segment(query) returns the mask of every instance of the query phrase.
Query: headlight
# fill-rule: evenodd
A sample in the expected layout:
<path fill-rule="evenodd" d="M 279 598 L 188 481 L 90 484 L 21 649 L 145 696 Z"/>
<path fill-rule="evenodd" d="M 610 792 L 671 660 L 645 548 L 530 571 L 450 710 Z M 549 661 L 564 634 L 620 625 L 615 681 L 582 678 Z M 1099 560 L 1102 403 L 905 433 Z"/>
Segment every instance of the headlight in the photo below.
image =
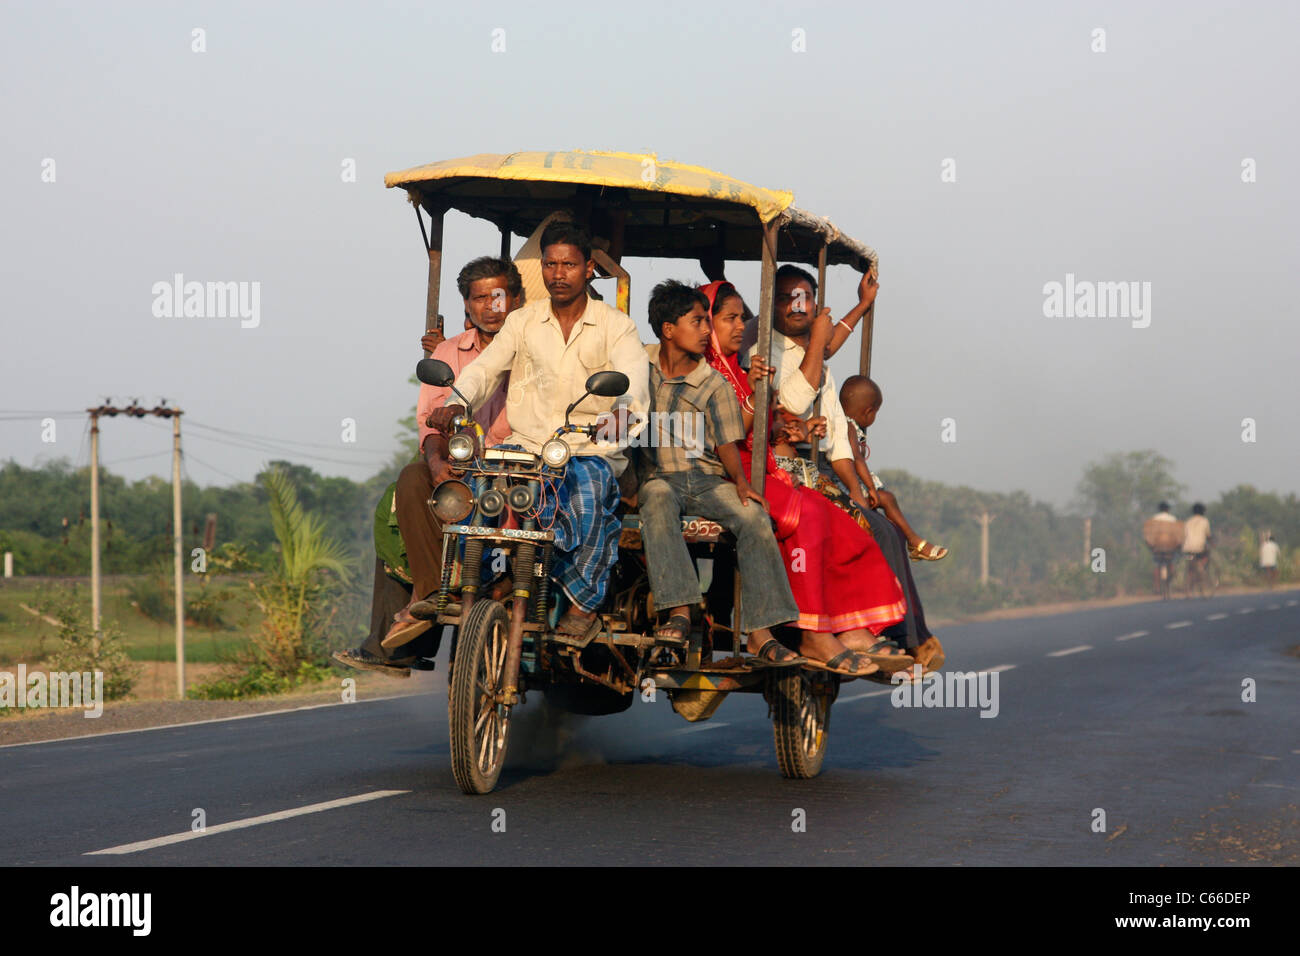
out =
<path fill-rule="evenodd" d="M 534 498 L 531 487 L 525 485 L 516 485 L 508 491 L 507 500 L 512 511 L 521 512 L 529 510 L 533 504 Z"/>
<path fill-rule="evenodd" d="M 473 457 L 475 446 L 474 440 L 468 435 L 462 433 L 453 436 L 448 442 L 448 454 L 454 461 L 465 461 Z"/>
<path fill-rule="evenodd" d="M 490 489 L 481 496 L 478 503 L 480 513 L 486 517 L 494 517 L 498 515 L 504 510 L 506 503 L 505 495 L 499 489 Z"/>
<path fill-rule="evenodd" d="M 567 462 L 570 456 L 570 450 L 567 442 L 559 438 L 554 438 L 547 441 L 542 447 L 541 456 L 545 464 L 553 468 L 559 468 Z"/>
<path fill-rule="evenodd" d="M 473 498 L 472 493 L 466 484 L 456 479 L 449 479 L 442 482 L 434 491 L 428 503 L 434 514 L 445 524 L 456 524 L 468 517 L 473 509 Z"/>

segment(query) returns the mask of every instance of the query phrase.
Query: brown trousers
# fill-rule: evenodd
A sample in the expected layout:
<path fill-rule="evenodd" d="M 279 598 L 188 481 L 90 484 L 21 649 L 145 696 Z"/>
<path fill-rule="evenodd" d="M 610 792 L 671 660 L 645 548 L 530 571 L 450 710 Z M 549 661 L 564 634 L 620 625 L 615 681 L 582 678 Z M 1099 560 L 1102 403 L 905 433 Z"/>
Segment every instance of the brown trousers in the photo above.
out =
<path fill-rule="evenodd" d="M 392 625 L 394 615 L 412 600 L 425 599 L 439 590 L 441 582 L 442 524 L 426 505 L 434 487 L 427 465 L 420 460 L 407 465 L 399 475 L 395 497 L 396 516 L 414 585 L 410 588 L 390 578 L 383 570 L 382 562 L 376 561 L 370 632 L 362 647 L 373 654 L 391 659 L 395 653 L 382 647 L 380 642 Z M 435 625 L 433 629 L 409 644 L 395 650 L 397 656 L 404 658 L 412 655 L 431 656 L 436 653 L 441 626 Z M 432 643 L 432 653 L 421 652 L 428 643 Z"/>
<path fill-rule="evenodd" d="M 441 557 L 443 542 L 443 523 L 433 514 L 427 503 L 433 491 L 433 483 L 427 464 L 420 460 L 407 465 L 398 477 L 395 499 L 396 518 L 407 556 L 408 566 L 413 579 L 413 595 L 417 600 L 427 598 L 441 587 Z"/>

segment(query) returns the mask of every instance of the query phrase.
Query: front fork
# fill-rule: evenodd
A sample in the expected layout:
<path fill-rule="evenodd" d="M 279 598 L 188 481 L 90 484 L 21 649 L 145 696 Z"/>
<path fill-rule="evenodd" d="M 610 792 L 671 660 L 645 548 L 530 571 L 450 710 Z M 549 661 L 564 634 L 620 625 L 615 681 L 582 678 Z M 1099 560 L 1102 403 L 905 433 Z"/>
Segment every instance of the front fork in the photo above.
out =
<path fill-rule="evenodd" d="M 531 595 L 536 557 L 536 547 L 533 541 L 521 541 L 514 555 L 513 582 L 513 599 L 503 678 L 503 702 L 505 706 L 513 706 L 518 701 L 518 682 L 522 653 L 524 626 Z"/>
<path fill-rule="evenodd" d="M 503 678 L 503 705 L 511 708 L 518 700 L 518 686 L 522 652 L 524 626 L 534 585 L 534 575 L 536 563 L 536 544 L 530 540 L 521 540 L 514 554 L 513 571 L 513 600 Z M 532 482 L 530 486 L 535 504 L 541 491 L 539 482 Z M 524 530 L 535 530 L 536 518 L 527 518 L 522 523 Z M 544 575 L 550 569 L 544 569 Z"/>

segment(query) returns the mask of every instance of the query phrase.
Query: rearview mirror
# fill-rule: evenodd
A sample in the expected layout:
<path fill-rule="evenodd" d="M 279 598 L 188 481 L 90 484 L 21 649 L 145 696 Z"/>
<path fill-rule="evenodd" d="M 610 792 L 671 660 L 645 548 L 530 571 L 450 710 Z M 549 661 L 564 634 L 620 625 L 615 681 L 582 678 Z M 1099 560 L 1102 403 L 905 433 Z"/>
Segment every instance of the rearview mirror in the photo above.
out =
<path fill-rule="evenodd" d="M 446 362 L 431 358 L 419 360 L 416 367 L 416 375 L 419 381 L 425 384 L 436 387 L 451 387 L 455 380 L 454 372 Z"/>
<path fill-rule="evenodd" d="M 585 384 L 586 392 L 603 397 L 616 397 L 624 395 L 630 387 L 630 383 L 626 374 L 616 371 L 607 370 L 595 373 L 588 378 Z"/>

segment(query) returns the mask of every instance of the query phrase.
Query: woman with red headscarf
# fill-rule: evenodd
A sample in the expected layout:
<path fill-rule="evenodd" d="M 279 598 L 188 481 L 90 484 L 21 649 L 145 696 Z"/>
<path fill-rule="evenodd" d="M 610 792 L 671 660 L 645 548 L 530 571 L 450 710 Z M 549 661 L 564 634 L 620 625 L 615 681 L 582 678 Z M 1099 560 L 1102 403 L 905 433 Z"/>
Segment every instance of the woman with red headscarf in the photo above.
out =
<path fill-rule="evenodd" d="M 795 488 L 789 476 L 779 468 L 768 450 L 764 496 L 768 501 L 800 616 L 797 624 L 803 633 L 803 650 L 820 659 L 820 651 L 839 643 L 839 637 L 860 641 L 904 619 L 906 606 L 903 590 L 873 538 L 861 529 L 853 519 L 811 488 Z M 738 357 L 744 331 L 742 300 L 732 284 L 717 280 L 701 288 L 710 303 L 712 330 L 706 359 L 735 389 L 749 432 L 740 454 L 746 471 L 751 467 L 753 444 L 753 381 L 767 370 L 758 357 L 748 375 L 740 367 Z M 880 659 L 892 659 L 897 655 L 883 654 Z"/>

